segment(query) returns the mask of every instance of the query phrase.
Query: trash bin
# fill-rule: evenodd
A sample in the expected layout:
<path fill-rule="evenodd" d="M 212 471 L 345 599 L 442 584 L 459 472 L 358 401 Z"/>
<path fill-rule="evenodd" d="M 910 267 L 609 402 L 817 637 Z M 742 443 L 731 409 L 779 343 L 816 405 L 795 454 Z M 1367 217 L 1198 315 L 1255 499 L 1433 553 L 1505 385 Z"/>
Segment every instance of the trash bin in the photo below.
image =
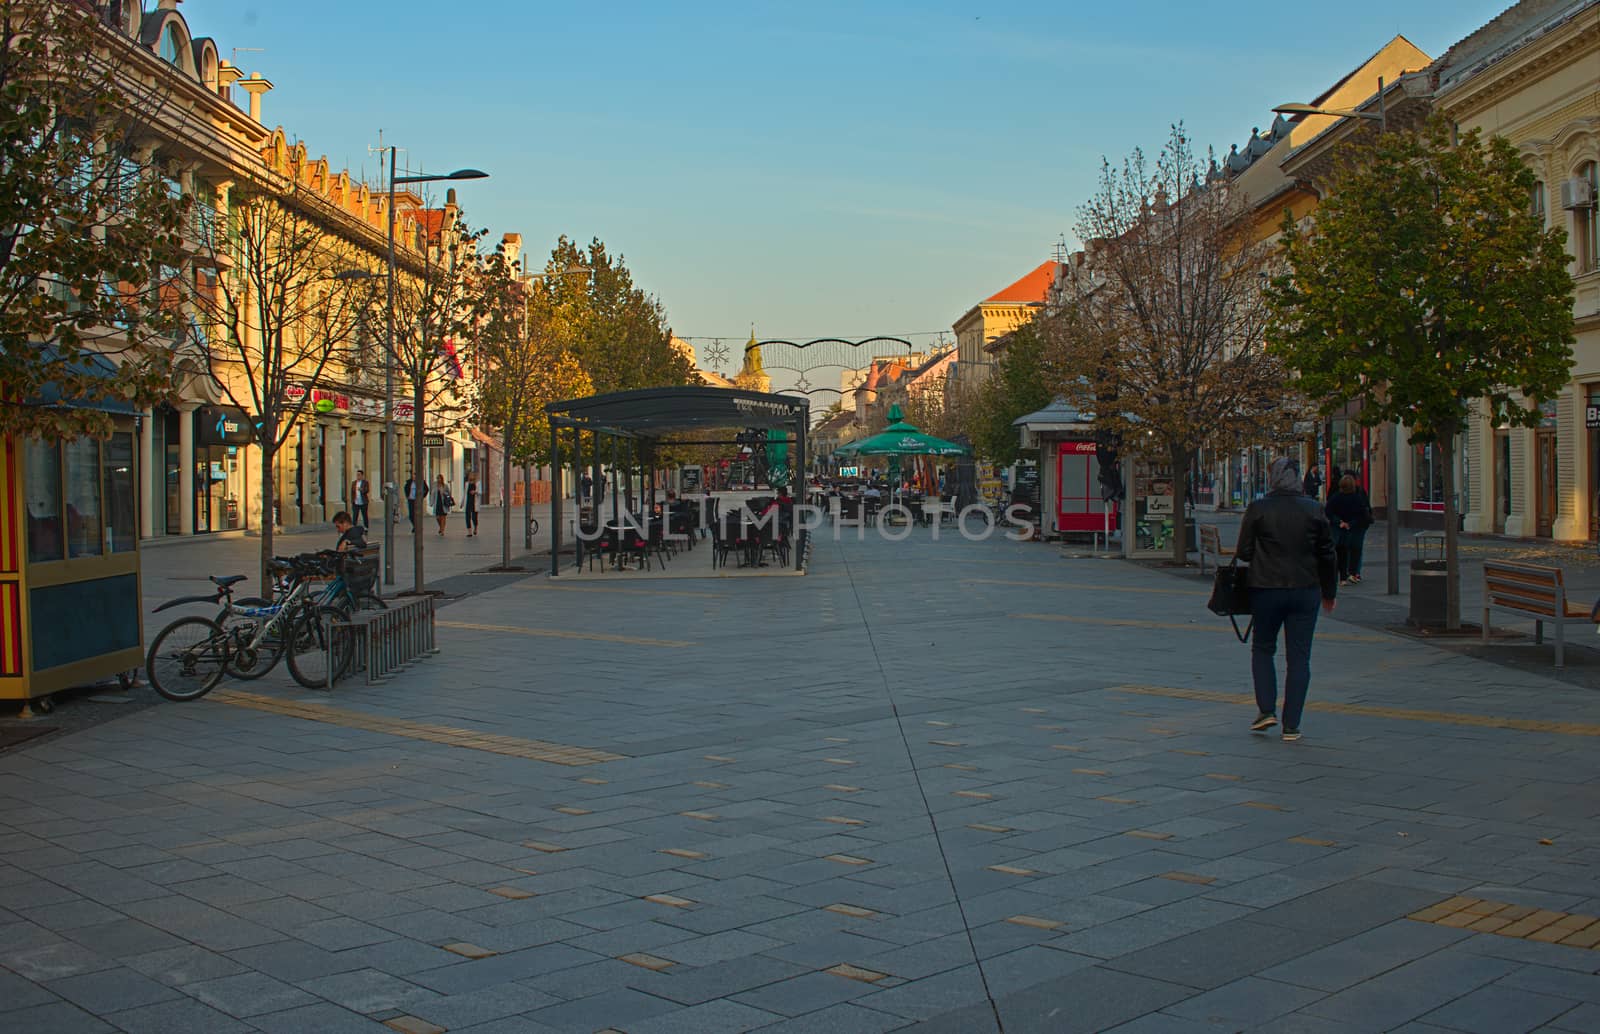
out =
<path fill-rule="evenodd" d="M 1412 545 L 1416 555 L 1410 562 L 1411 575 L 1408 625 L 1421 628 L 1443 628 L 1446 622 L 1447 604 L 1447 568 L 1444 553 L 1444 536 L 1442 532 L 1419 532 L 1414 536 Z"/>

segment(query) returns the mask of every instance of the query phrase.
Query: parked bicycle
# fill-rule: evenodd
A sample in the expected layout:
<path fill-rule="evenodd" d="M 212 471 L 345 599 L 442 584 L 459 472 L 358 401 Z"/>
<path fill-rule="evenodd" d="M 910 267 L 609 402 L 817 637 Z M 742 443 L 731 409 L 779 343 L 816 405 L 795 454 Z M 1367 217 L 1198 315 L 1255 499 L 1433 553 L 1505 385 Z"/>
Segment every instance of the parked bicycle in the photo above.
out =
<path fill-rule="evenodd" d="M 260 678 L 285 657 L 292 677 L 306 688 L 326 688 L 348 668 L 354 652 L 351 637 L 334 635 L 332 626 L 348 622 L 348 611 L 311 595 L 312 580 L 331 574 L 329 562 L 316 555 L 289 558 L 276 558 L 269 569 L 278 578 L 274 601 L 253 597 L 234 601 L 232 588 L 246 576 L 210 577 L 217 588 L 215 595 L 182 597 L 160 605 L 158 612 L 180 605 L 221 602 L 223 606 L 216 619 L 192 616 L 178 618 L 158 634 L 146 655 L 146 669 L 153 689 L 173 701 L 190 701 L 204 696 L 227 674 L 244 679 Z"/>

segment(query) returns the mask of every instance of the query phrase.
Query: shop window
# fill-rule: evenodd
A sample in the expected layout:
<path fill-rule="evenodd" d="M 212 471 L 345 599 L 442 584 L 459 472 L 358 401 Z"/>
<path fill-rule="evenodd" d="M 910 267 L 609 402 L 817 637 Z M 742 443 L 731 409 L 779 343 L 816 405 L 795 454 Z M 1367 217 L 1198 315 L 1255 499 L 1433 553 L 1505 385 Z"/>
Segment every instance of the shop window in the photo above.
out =
<path fill-rule="evenodd" d="M 104 443 L 102 460 L 106 539 L 110 553 L 132 552 L 137 546 L 138 534 L 138 521 L 133 472 L 134 447 L 132 434 L 128 432 L 116 432 Z"/>
<path fill-rule="evenodd" d="M 1432 443 L 1415 445 L 1413 499 L 1414 509 L 1442 509 L 1444 500 L 1443 483 L 1443 471 L 1439 449 Z"/>
<path fill-rule="evenodd" d="M 102 555 L 104 547 L 102 514 L 100 493 L 102 477 L 99 441 L 86 438 L 78 438 L 64 443 L 66 480 L 66 527 L 69 558 Z"/>
<path fill-rule="evenodd" d="M 29 439 L 25 447 L 28 553 L 29 563 L 54 561 L 64 559 L 61 513 L 60 451 L 58 444 Z"/>

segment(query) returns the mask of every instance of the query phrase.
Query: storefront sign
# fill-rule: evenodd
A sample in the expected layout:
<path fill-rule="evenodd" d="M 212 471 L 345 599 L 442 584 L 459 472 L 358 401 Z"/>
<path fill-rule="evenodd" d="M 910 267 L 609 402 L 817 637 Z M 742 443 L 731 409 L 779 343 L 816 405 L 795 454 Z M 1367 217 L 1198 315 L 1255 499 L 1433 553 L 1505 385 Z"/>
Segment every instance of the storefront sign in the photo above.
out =
<path fill-rule="evenodd" d="M 285 385 L 283 392 L 283 402 L 291 406 L 295 405 L 307 397 L 308 390 L 304 385 L 294 384 Z"/>
<path fill-rule="evenodd" d="M 366 418 L 380 418 L 383 414 L 383 404 L 382 400 L 353 396 L 349 400 L 349 411 L 351 415 Z"/>
<path fill-rule="evenodd" d="M 441 449 L 445 447 L 445 436 L 442 434 L 423 434 L 422 440 L 424 449 Z"/>
<path fill-rule="evenodd" d="M 248 415 L 241 408 L 229 406 L 206 406 L 196 410 L 196 437 L 199 445 L 245 445 L 253 441 L 253 424 Z"/>
<path fill-rule="evenodd" d="M 841 466 L 839 469 L 839 477 L 844 478 L 852 478 L 859 477 L 860 471 L 859 466 Z"/>
<path fill-rule="evenodd" d="M 1061 443 L 1061 450 L 1066 453 L 1077 454 L 1097 454 L 1097 443 L 1091 440 L 1072 440 Z"/>
<path fill-rule="evenodd" d="M 396 402 L 394 406 L 393 413 L 395 419 L 401 421 L 411 421 L 414 417 L 415 411 L 414 404 L 410 402 Z"/>
<path fill-rule="evenodd" d="M 318 388 L 312 390 L 312 407 L 316 412 L 325 414 L 336 413 L 348 413 L 350 409 L 350 399 L 348 395 L 331 390 Z"/>
<path fill-rule="evenodd" d="M 1585 428 L 1591 430 L 1600 429 L 1600 404 L 1591 403 L 1585 406 Z"/>

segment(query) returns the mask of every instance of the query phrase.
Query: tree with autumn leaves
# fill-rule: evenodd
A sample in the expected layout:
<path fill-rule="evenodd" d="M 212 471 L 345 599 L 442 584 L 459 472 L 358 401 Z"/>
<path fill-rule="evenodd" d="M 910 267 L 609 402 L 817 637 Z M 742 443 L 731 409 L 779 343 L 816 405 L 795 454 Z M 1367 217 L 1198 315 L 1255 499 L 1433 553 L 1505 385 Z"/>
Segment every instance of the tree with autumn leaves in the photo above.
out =
<path fill-rule="evenodd" d="M 549 426 L 543 410 L 547 404 L 592 393 L 592 382 L 571 351 L 571 326 L 568 316 L 556 302 L 558 282 L 566 271 L 550 267 L 543 275 L 525 276 L 507 259 L 501 247 L 481 261 L 472 294 L 476 311 L 475 356 L 478 371 L 475 422 L 497 430 L 502 440 L 502 485 L 510 485 L 512 466 L 548 461 L 551 450 Z M 511 522 L 508 510 L 502 529 L 502 567 L 511 566 Z"/>
<path fill-rule="evenodd" d="M 1357 403 L 1362 424 L 1404 423 L 1412 443 L 1433 443 L 1442 459 L 1447 572 L 1447 628 L 1459 627 L 1460 595 L 1455 470 L 1456 443 L 1474 407 L 1485 407 L 1495 425 L 1535 426 L 1540 417 L 1538 402 L 1555 397 L 1570 380 L 1573 288 L 1562 229 L 1546 229 L 1530 203 L 1536 180 L 1510 141 L 1473 132 L 1459 136 L 1444 117 L 1434 117 L 1415 132 L 1386 132 L 1347 150 L 1315 215 L 1303 226 L 1286 215 L 1282 233 L 1287 272 L 1271 280 L 1270 352 L 1298 372 L 1300 389 L 1330 410 Z"/>
<path fill-rule="evenodd" d="M 110 416 L 93 406 L 63 407 L 54 400 L 117 401 L 146 407 L 170 395 L 187 327 L 174 303 L 190 201 L 170 195 L 156 162 L 136 145 L 137 119 L 157 112 L 166 100 L 158 88 L 131 74 L 134 43 L 102 28 L 92 7 L 55 0 L 0 0 L 0 432 L 57 438 L 110 433 Z"/>
<path fill-rule="evenodd" d="M 1104 162 L 1096 193 L 1080 208 L 1075 231 L 1087 244 L 1083 260 L 1066 264 L 1061 303 L 1037 320 L 1045 384 L 1084 412 L 1093 413 L 1100 433 L 1140 444 L 1139 452 L 1169 459 L 1176 497 L 1198 449 L 1249 440 L 1269 440 L 1289 432 L 1301 409 L 1283 359 L 1266 351 L 1263 338 L 1269 315 L 1260 277 L 1272 259 L 1270 244 L 1257 239 L 1247 197 L 1225 181 L 1201 182 L 1207 171 L 1182 126 L 1173 125 L 1168 141 L 1153 161 L 1137 150 L 1120 167 Z M 1186 521 L 1176 520 L 1172 546 L 1175 562 L 1187 561 Z"/>

